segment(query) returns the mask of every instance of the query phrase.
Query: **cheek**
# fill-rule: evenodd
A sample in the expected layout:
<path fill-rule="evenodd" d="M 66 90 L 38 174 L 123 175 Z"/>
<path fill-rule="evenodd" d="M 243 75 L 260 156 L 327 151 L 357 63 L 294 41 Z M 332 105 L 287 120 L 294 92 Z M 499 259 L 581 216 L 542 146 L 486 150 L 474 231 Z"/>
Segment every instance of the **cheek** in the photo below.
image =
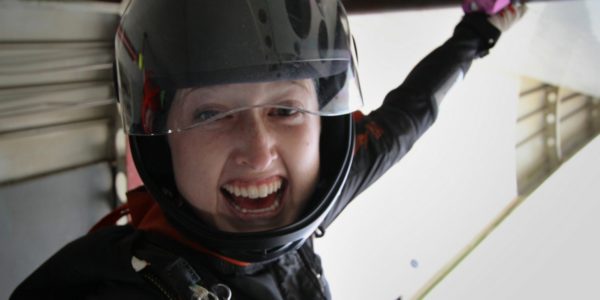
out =
<path fill-rule="evenodd" d="M 215 197 L 204 197 L 209 195 L 206 191 L 215 190 L 211 187 L 216 185 L 216 181 L 219 173 L 218 164 L 218 157 L 214 157 L 219 151 L 207 151 L 207 147 L 212 147 L 201 141 L 207 140 L 205 139 L 191 135 L 182 134 L 168 138 L 171 151 L 174 174 L 178 189 L 184 198 L 196 207 L 202 210 L 206 210 L 215 202 L 210 199 Z M 203 198 L 198 196 L 203 194 Z"/>
<path fill-rule="evenodd" d="M 320 138 L 320 123 L 316 122 L 305 128 L 299 129 L 288 136 L 296 138 L 288 140 L 285 146 L 288 151 L 284 158 L 287 166 L 297 185 L 302 190 L 312 190 L 312 187 L 316 182 L 318 176 L 320 161 L 320 150 L 319 146 Z"/>
<path fill-rule="evenodd" d="M 320 142 L 321 126 L 320 117 L 314 117 L 317 119 L 311 124 L 310 129 L 307 133 L 305 143 L 305 147 L 307 148 L 307 152 L 309 152 L 313 158 L 313 168 L 317 168 L 317 172 L 319 167 L 320 161 Z"/>

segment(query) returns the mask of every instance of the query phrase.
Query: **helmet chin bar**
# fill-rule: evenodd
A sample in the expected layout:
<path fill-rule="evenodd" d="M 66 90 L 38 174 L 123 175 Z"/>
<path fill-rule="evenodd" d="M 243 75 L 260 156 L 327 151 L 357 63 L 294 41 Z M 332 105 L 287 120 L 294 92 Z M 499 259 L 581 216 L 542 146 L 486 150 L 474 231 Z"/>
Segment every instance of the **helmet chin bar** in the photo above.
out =
<path fill-rule="evenodd" d="M 349 172 L 354 148 L 354 127 L 350 113 L 342 116 L 322 117 L 322 131 L 320 143 L 321 162 L 329 162 L 325 165 L 321 165 L 319 183 L 305 212 L 299 220 L 287 226 L 267 231 L 244 233 L 223 232 L 204 223 L 195 213 L 191 205 L 180 197 L 175 184 L 169 147 L 165 136 L 130 136 L 130 142 L 133 158 L 139 173 L 147 189 L 158 203 L 172 225 L 187 237 L 216 252 L 234 259 L 250 262 L 262 262 L 274 259 L 290 251 L 298 249 L 313 233 L 335 206 Z"/>

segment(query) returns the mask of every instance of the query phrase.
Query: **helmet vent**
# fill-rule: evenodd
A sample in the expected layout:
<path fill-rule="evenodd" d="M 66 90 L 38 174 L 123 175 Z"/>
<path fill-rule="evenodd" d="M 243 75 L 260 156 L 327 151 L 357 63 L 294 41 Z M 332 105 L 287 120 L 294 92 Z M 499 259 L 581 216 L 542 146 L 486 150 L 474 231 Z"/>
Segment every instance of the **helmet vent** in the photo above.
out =
<path fill-rule="evenodd" d="M 286 9 L 290 23 L 294 31 L 300 38 L 304 39 L 308 37 L 310 31 L 311 21 L 311 9 L 309 1 L 287 0 L 285 2 Z"/>
<path fill-rule="evenodd" d="M 319 28 L 318 40 L 319 48 L 319 55 L 323 58 L 327 57 L 328 47 L 328 38 L 327 27 L 323 19 L 320 23 Z"/>
<path fill-rule="evenodd" d="M 270 36 L 266 36 L 264 41 L 266 46 L 269 48 L 273 47 L 272 46 L 272 40 Z"/>
<path fill-rule="evenodd" d="M 259 21 L 264 24 L 266 24 L 267 20 L 267 15 L 264 9 L 260 9 L 258 13 Z"/>

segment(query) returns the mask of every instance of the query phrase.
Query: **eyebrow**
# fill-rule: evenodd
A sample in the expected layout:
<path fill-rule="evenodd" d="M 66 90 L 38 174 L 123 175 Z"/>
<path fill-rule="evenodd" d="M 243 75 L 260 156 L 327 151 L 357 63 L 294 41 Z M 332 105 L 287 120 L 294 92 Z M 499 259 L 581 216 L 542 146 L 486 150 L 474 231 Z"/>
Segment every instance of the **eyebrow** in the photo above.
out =
<path fill-rule="evenodd" d="M 311 92 L 309 87 L 308 87 L 304 84 L 302 83 L 305 81 L 297 80 L 292 80 L 291 83 L 297 85 L 301 86 L 303 88 L 308 92 L 310 93 Z"/>
<path fill-rule="evenodd" d="M 312 80 L 287 80 L 289 81 L 272 82 L 276 84 L 281 86 L 275 88 L 281 93 L 285 93 L 288 92 L 290 88 L 294 86 L 298 86 L 305 92 L 309 94 L 316 93 L 316 87 L 313 83 L 313 90 L 308 85 L 312 83 Z M 187 98 L 191 94 L 198 91 L 198 90 L 202 89 L 201 95 L 210 95 L 215 92 L 219 85 L 211 86 L 192 87 L 181 91 L 179 99 L 183 100 Z"/>
<path fill-rule="evenodd" d="M 198 86 L 189 88 L 185 94 L 183 95 L 186 96 L 196 91 L 202 89 L 203 91 L 201 92 L 206 93 L 212 93 L 216 89 L 218 85 L 213 85 L 215 86 L 209 85 L 211 86 Z"/>

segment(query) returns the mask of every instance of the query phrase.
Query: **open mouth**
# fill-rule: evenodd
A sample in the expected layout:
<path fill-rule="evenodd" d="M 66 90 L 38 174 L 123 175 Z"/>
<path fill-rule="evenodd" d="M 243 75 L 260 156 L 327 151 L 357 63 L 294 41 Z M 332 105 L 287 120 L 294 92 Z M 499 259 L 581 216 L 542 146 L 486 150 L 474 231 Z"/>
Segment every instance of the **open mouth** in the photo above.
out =
<path fill-rule="evenodd" d="M 239 215 L 243 217 L 270 217 L 278 214 L 282 206 L 282 199 L 288 182 L 278 176 L 276 179 L 268 182 L 257 184 L 227 183 L 221 187 L 221 191 L 229 203 L 231 208 Z"/>

